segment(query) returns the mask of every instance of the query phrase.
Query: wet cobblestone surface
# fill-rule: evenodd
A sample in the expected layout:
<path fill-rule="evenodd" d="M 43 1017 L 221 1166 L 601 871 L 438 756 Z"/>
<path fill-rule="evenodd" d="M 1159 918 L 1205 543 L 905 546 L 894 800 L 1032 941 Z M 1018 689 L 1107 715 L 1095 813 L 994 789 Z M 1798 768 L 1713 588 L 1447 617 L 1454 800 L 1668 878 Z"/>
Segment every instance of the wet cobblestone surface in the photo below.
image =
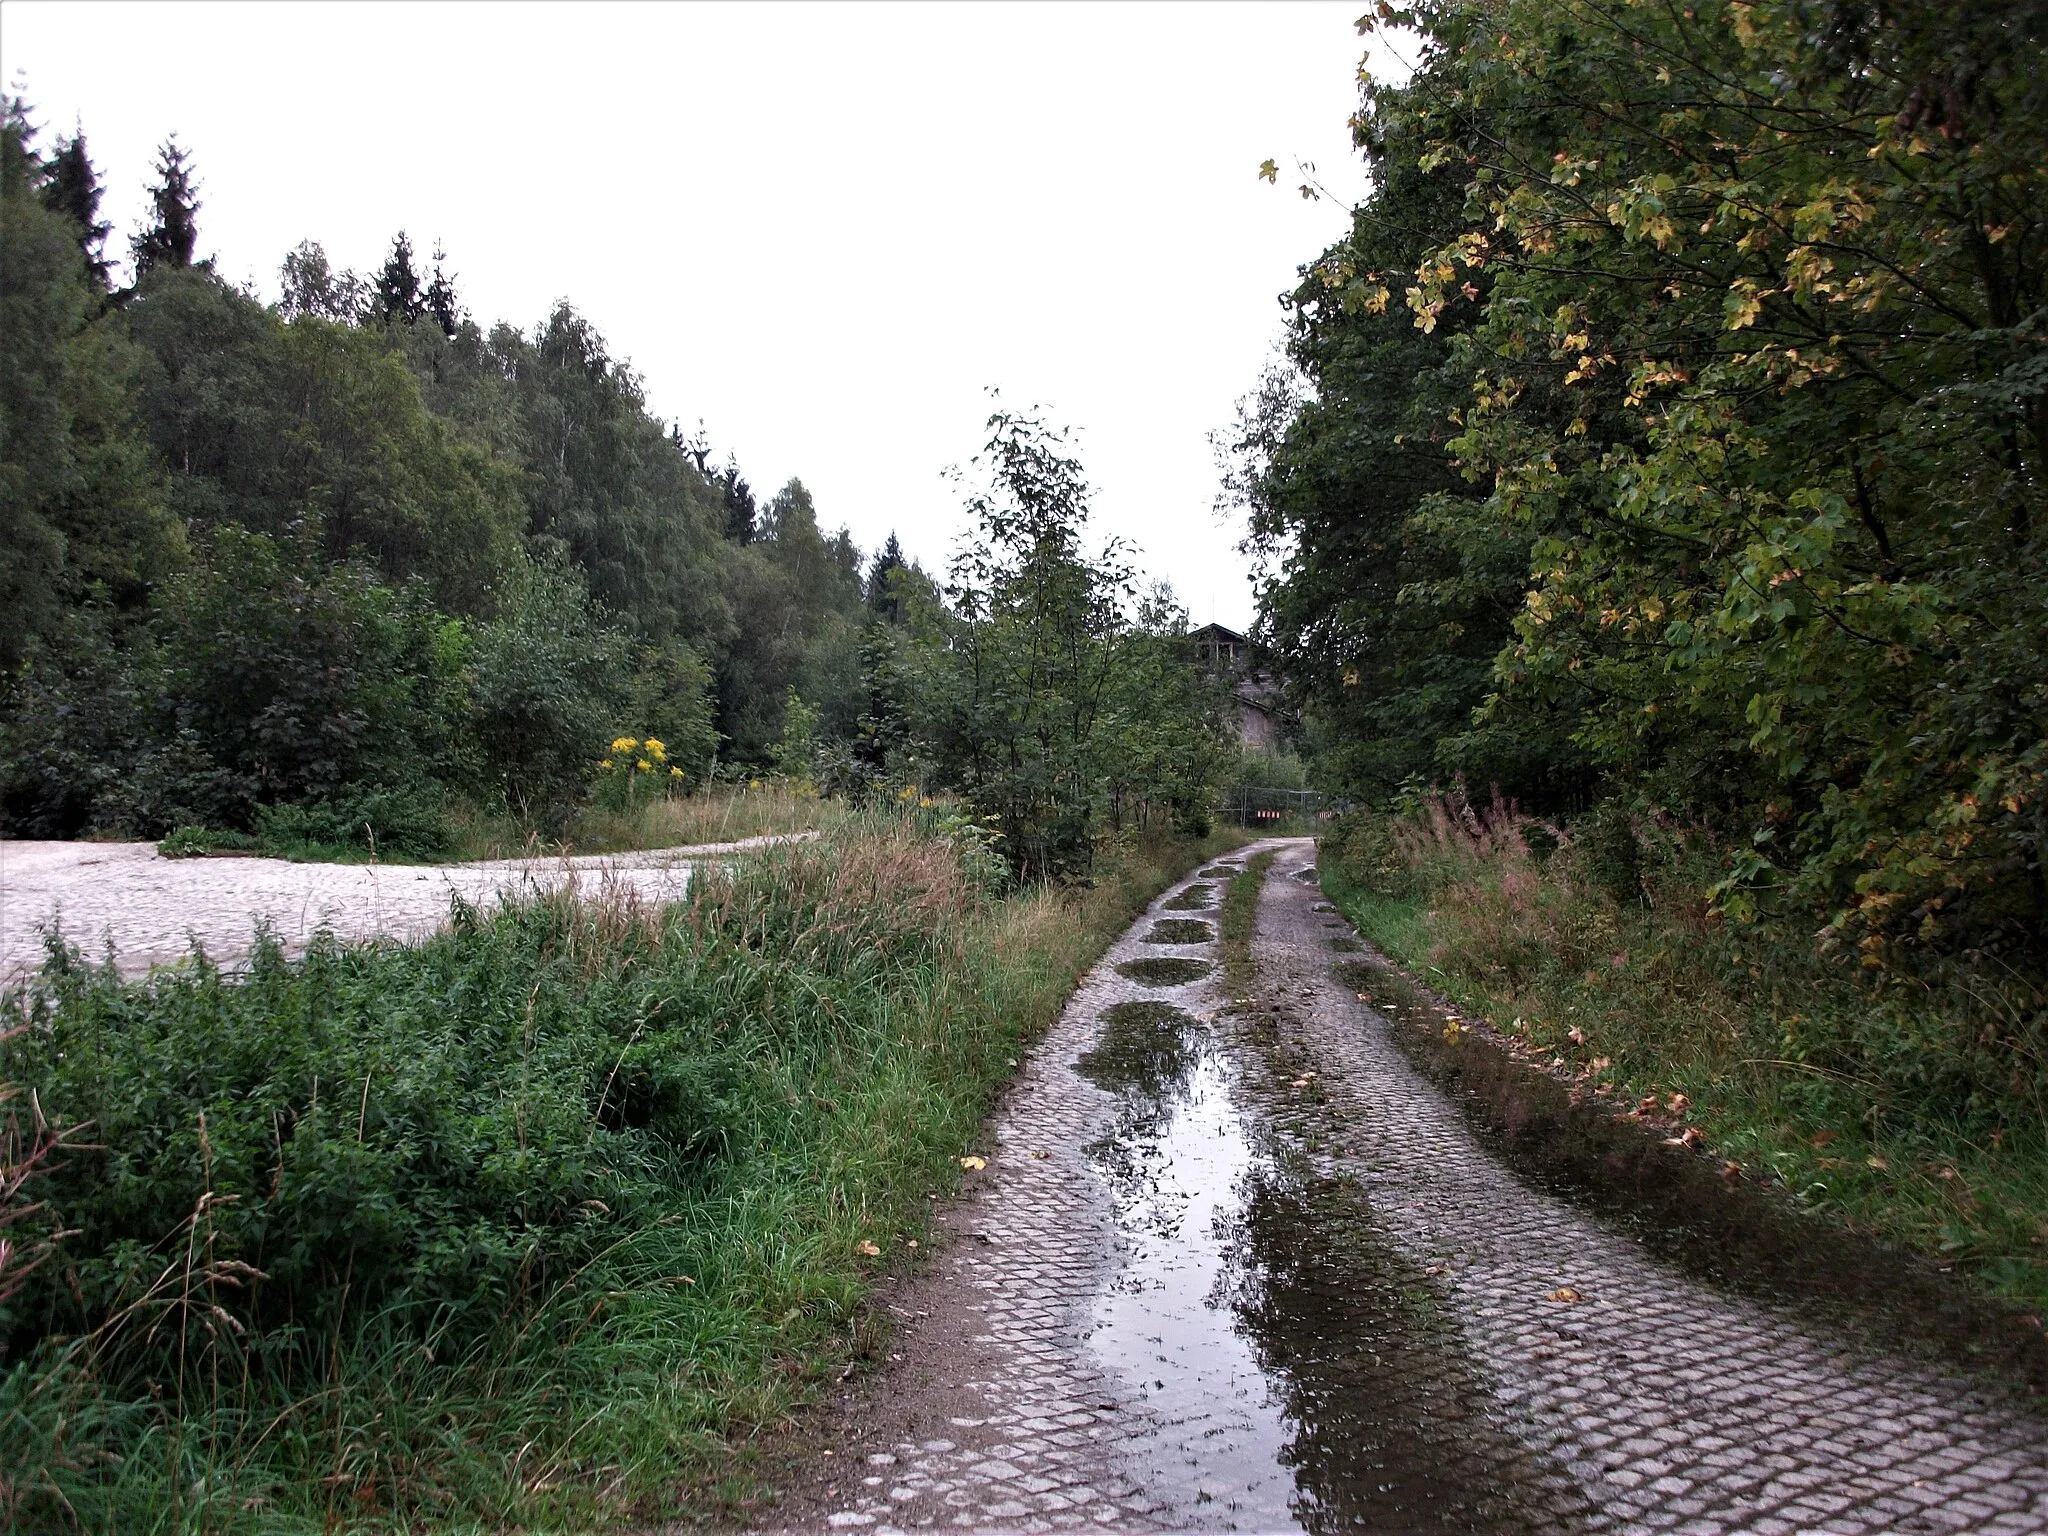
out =
<path fill-rule="evenodd" d="M 970 1340 L 937 1365 L 957 1407 L 941 1435 L 847 1447 L 859 1461 L 809 1528 L 873 1530 L 1490 1530 L 1733 1533 L 2016 1532 L 2048 1529 L 2048 1426 L 2028 1408 L 1864 1338 L 1709 1286 L 1648 1255 L 1631 1236 L 1524 1182 L 1480 1146 L 1457 1109 L 1407 1065 L 1381 1018 L 1332 975 L 1351 931 L 1321 905 L 1309 842 L 1281 842 L 1260 903 L 1253 1005 L 1232 1010 L 1220 970 L 1181 986 L 1145 986 L 1115 968 L 1148 955 L 1218 960 L 1216 941 L 1167 946 L 1150 937 L 1159 918 L 1216 920 L 1223 870 L 1206 905 L 1171 891 L 1105 956 L 1025 1067 L 996 1122 L 990 1172 L 937 1264 L 933 1293 L 965 1297 Z M 1189 1046 L 1170 1035 L 1124 1091 L 1100 1068 L 1106 1011 L 1145 999 L 1185 1010 Z"/>
<path fill-rule="evenodd" d="M 1382 1020 L 1332 978 L 1327 928 L 1314 885 L 1296 876 L 1314 861 L 1311 844 L 1283 851 L 1263 895 L 1255 953 L 1265 990 L 1291 1001 L 1301 1042 L 1322 1056 L 1328 1097 L 1347 1126 L 1348 1158 L 1395 1241 L 1441 1271 L 1451 1312 L 1490 1385 L 1494 1421 L 1568 1473 L 1583 1491 L 1588 1528 L 1708 1533 L 2041 1531 L 2048 1528 L 2048 1425 L 1997 1393 L 1761 1304 L 1706 1287 L 1648 1256 L 1624 1234 L 1523 1183 L 1478 1145 L 1459 1112 L 1402 1060 Z M 1580 1301 L 1549 1299 L 1569 1288 Z"/>

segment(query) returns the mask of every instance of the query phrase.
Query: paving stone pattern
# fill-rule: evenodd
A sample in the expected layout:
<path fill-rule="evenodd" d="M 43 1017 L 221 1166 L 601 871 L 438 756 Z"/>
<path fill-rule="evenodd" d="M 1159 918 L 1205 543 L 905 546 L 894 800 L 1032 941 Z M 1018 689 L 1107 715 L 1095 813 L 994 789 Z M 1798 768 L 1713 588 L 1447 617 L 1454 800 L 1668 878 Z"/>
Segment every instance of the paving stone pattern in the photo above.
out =
<path fill-rule="evenodd" d="M 1217 1005 L 1216 981 L 1207 977 L 1179 987 L 1145 987 L 1117 973 L 1116 965 L 1163 953 L 1147 936 L 1156 918 L 1189 912 L 1167 905 L 1188 888 L 1184 884 L 1155 903 L 1090 972 L 1019 1074 L 993 1129 L 995 1155 L 969 1231 L 942 1261 L 984 1324 L 975 1339 L 989 1351 L 975 1361 L 986 1374 L 963 1383 L 986 1404 L 985 1412 L 954 1418 L 952 1437 L 867 1449 L 861 1490 L 825 1519 L 829 1527 L 890 1531 L 936 1527 L 1013 1531 L 1150 1531 L 1175 1527 L 1173 1490 L 1132 1446 L 1156 1438 L 1162 1429 L 1131 1397 L 1128 1386 L 1093 1359 L 1085 1343 L 1095 1303 L 1116 1269 L 1122 1246 L 1103 1179 L 1086 1150 L 1109 1126 L 1117 1100 L 1079 1075 L 1075 1060 L 1094 1043 L 1102 1010 L 1124 1000 L 1163 999 L 1191 1009 Z M 1213 941 L 1168 947 L 1167 954 L 1214 958 Z"/>
<path fill-rule="evenodd" d="M 1585 1494 L 1584 1529 L 1743 1533 L 2011 1532 L 2048 1530 L 2048 1425 L 1995 1392 L 1761 1304 L 1703 1286 L 1647 1255 L 1633 1241 L 1556 1198 L 1530 1189 L 1477 1144 L 1459 1112 L 1401 1058 L 1383 1019 L 1331 976 L 1330 924 L 1304 871 L 1314 862 L 1312 844 L 1285 845 L 1262 895 L 1255 952 L 1264 992 L 1289 1000 L 1301 1043 L 1320 1055 L 1326 1094 L 1346 1121 L 1344 1165 L 1363 1182 L 1381 1222 L 1415 1258 L 1439 1270 L 1458 1324 L 1492 1391 L 1494 1422 L 1571 1474 Z M 1548 1299 L 1567 1287 L 1582 1300 Z"/>
<path fill-rule="evenodd" d="M 1144 942 L 1155 918 L 1183 910 L 1170 892 L 1104 957 L 1027 1064 L 996 1123 L 990 1178 L 940 1272 L 980 1319 L 964 1395 L 982 1405 L 954 1419 L 947 1438 L 860 1448 L 868 1463 L 824 1525 L 887 1534 L 920 1527 L 1007 1531 L 1309 1528 L 1743 1533 L 2010 1532 L 2048 1530 L 2048 1425 L 1994 1390 L 1687 1277 L 1572 1205 L 1527 1185 L 1477 1143 L 1458 1110 L 1401 1058 L 1384 1021 L 1332 975 L 1337 946 L 1356 937 L 1318 898 L 1310 842 L 1283 839 L 1259 905 L 1258 1004 L 1294 1063 L 1314 1062 L 1321 1131 L 1296 1138 L 1326 1188 L 1361 1189 L 1373 1232 L 1405 1274 L 1428 1276 L 1449 1344 L 1391 1353 L 1364 1415 L 1408 1412 L 1407 1430 L 1457 1436 L 1468 1480 L 1489 1490 L 1466 1521 L 1374 1522 L 1370 1497 L 1349 1507 L 1307 1493 L 1275 1518 L 1248 1527 L 1194 1496 L 1202 1434 L 1162 1418 L 1087 1342 L 1131 1252 L 1091 1145 L 1111 1123 L 1117 1103 L 1076 1071 L 1109 1004 L 1157 997 L 1214 1020 L 1227 1002 L 1215 975 L 1176 989 L 1136 986 L 1113 968 L 1160 946 Z M 1340 1273 L 1317 1280 L 1315 1243 L 1294 1260 L 1265 1258 L 1269 1285 L 1315 1283 L 1353 1304 L 1360 1333 L 1380 1325 L 1391 1296 Z M 1316 1388 L 1316 1361 L 1268 1356 L 1277 1402 L 1295 1417 Z M 1241 1106 L 1257 1098 L 1248 1023 L 1222 1018 L 1214 1034 L 1238 1056 Z M 1320 1442 L 1305 1430 L 1284 1456 L 1308 1491 Z M 1169 951 L 1214 958 L 1214 943 Z M 1319 1344 L 1340 1354 L 1351 1328 Z M 1266 1130 L 1285 1140 L 1285 1115 Z"/>
<path fill-rule="evenodd" d="M 288 953 L 298 953 L 321 928 L 346 941 L 385 937 L 411 942 L 426 938 L 446 924 L 454 896 L 479 905 L 579 881 L 585 891 L 629 891 L 650 901 L 679 900 L 686 894 L 692 863 L 788 839 L 765 836 L 731 843 L 608 855 L 501 860 L 441 865 L 300 863 L 257 857 L 165 859 L 153 844 L 0 840 L 0 986 L 10 985 L 42 963 L 44 928 L 59 921 L 64 937 L 97 961 L 111 947 L 122 974 L 133 975 L 182 960 L 197 942 L 215 962 L 231 965 L 249 952 L 256 923 L 266 922 Z"/>

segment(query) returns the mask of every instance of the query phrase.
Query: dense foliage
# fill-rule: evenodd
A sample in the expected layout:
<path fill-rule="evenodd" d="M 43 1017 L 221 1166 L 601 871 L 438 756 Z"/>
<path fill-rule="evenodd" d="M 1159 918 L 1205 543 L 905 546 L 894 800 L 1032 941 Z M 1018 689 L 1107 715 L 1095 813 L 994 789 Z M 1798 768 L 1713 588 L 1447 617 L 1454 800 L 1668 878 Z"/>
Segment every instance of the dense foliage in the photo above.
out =
<path fill-rule="evenodd" d="M 603 742 L 622 731 L 666 739 L 688 782 L 700 782 L 715 758 L 767 763 L 793 691 L 848 736 L 860 712 L 860 643 L 868 612 L 858 550 L 821 530 L 808 492 L 794 480 L 758 515 L 744 478 L 647 412 L 637 378 L 566 304 L 529 332 L 469 320 L 441 258 L 423 275 L 403 234 L 373 280 L 334 270 L 311 243 L 288 255 L 275 307 L 227 284 L 198 257 L 198 208 L 189 158 L 172 143 L 161 158 L 152 225 L 135 239 L 132 287 L 112 288 L 96 173 L 80 136 L 40 155 L 25 107 L 11 102 L 0 137 L 0 669 L 0 830 L 10 835 L 159 834 L 184 823 L 247 832 L 272 808 L 381 798 L 417 822 L 454 798 L 545 826 L 583 797 Z"/>
<path fill-rule="evenodd" d="M 174 849 L 237 843 L 438 852 L 451 806 L 551 828 L 601 786 L 604 742 L 627 737 L 662 741 L 669 789 L 699 785 L 718 762 L 857 795 L 960 788 L 1023 874 L 1085 871 L 1102 830 L 1162 814 L 1184 829 L 1204 824 L 1222 770 L 1216 693 L 1181 639 L 1186 622 L 1163 592 L 1139 601 L 1120 554 L 1084 551 L 1086 482 L 1046 428 L 999 414 L 989 448 L 990 485 L 968 502 L 981 537 L 944 592 L 891 539 L 867 566 L 844 529 L 828 536 L 799 480 L 760 504 L 736 465 L 647 413 L 638 380 L 566 304 L 530 332 L 471 321 L 439 251 L 426 274 L 403 233 L 373 278 L 335 270 L 312 242 L 286 256 L 274 307 L 226 284 L 201 260 L 191 163 L 173 143 L 161 157 L 153 226 L 136 238 L 133 287 L 111 288 L 95 174 L 81 137 L 42 155 L 19 101 L 4 123 L 5 479 L 0 484 L 0 834 L 178 836 Z"/>
<path fill-rule="evenodd" d="M 1718 901 L 1727 912 L 1819 910 L 1879 968 L 1915 953 L 2048 957 L 2048 785 L 2043 477 L 2048 432 L 2043 233 L 2048 207 L 2047 10 L 2025 2 L 1968 8 L 1766 0 L 1694 9 L 1603 0 L 1485 0 L 1379 12 L 1419 37 L 1423 55 L 1409 82 L 1368 86 L 1355 131 L 1377 174 L 1351 235 L 1306 269 L 1293 299 L 1292 356 L 1305 383 L 1275 382 L 1271 408 L 1248 412 L 1239 474 L 1272 565 L 1265 621 L 1351 788 L 1386 796 L 1406 778 L 1466 772 L 1531 800 L 1573 806 L 1603 796 L 1715 825 L 1727 838 Z"/>
<path fill-rule="evenodd" d="M 1158 812 L 1182 832 L 1205 833 L 1227 759 L 1222 682 L 1200 666 L 1186 637 L 1186 617 L 1163 588 L 1140 601 L 1121 545 L 1091 551 L 1087 543 L 1089 487 L 1061 432 L 1032 415 L 999 410 L 989 419 L 990 439 L 976 465 L 988 479 L 967 501 L 977 534 L 956 563 L 945 610 L 928 607 L 927 629 L 893 667 L 908 731 L 941 783 L 955 784 L 998 836 L 1013 867 L 1027 877 L 1085 872 L 1105 820 Z"/>

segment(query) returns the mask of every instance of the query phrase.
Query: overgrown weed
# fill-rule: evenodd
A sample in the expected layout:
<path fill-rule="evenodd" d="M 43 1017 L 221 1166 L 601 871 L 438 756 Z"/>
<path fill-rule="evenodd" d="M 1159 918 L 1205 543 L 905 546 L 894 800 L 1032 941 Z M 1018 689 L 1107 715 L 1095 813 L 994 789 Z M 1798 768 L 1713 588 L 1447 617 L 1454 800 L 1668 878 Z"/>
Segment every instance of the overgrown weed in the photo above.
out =
<path fill-rule="evenodd" d="M 1715 1155 L 1784 1185 L 1801 1203 L 1973 1271 L 1998 1294 L 2048 1304 L 2048 1122 L 2043 1122 L 2044 998 L 2025 978 L 1959 966 L 1910 974 L 1859 965 L 1789 921 L 1742 923 L 1714 916 L 1702 896 L 1720 866 L 1705 834 L 1650 817 L 1603 817 L 1567 830 L 1523 816 L 1504 800 L 1476 806 L 1458 792 L 1428 796 L 1406 817 L 1356 815 L 1325 834 L 1321 856 L 1325 890 L 1382 950 L 1472 1011 L 1580 1073 L 1588 1089 L 1624 1106 L 1653 1094 L 1668 1111 L 1672 1095 Z"/>
<path fill-rule="evenodd" d="M 710 784 L 685 796 L 652 798 L 616 810 L 590 805 L 570 820 L 557 837 L 542 839 L 513 819 L 459 811 L 450 819 L 453 856 L 463 860 L 520 857 L 534 852 L 607 853 L 733 842 L 764 835 L 843 828 L 859 815 L 845 800 L 823 797 L 780 779 Z"/>

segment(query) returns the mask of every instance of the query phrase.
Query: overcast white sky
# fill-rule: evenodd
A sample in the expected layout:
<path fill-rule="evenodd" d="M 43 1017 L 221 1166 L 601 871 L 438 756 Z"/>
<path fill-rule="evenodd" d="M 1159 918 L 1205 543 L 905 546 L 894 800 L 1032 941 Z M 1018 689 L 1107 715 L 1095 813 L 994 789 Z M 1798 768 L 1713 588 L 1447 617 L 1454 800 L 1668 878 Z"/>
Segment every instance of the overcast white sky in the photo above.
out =
<path fill-rule="evenodd" d="M 1355 104 L 1360 0 L 1290 5 L 556 5 L 69 4 L 9 0 L 0 11 L 0 76 L 27 96 L 48 138 L 81 122 L 105 181 L 119 250 L 140 218 L 155 145 L 175 129 L 202 178 L 201 252 L 272 298 L 281 255 L 303 238 L 320 240 L 337 264 L 373 269 L 401 227 L 423 253 L 443 242 L 472 313 L 531 327 L 559 296 L 576 303 L 644 377 L 651 407 L 733 451 L 763 497 L 794 474 L 813 490 L 822 519 L 873 549 L 893 527 L 927 566 L 943 566 L 964 527 L 955 490 L 940 475 L 980 446 L 989 385 L 1079 428 L 1100 530 L 1126 536 L 1202 622 L 1248 623 L 1252 604 L 1236 527 L 1217 522 L 1210 431 L 1228 424 L 1279 334 L 1276 296 L 1345 224 L 1344 210 L 1256 180 L 1260 160 L 1309 160 L 1344 199 L 1365 189 L 1345 124 Z"/>

